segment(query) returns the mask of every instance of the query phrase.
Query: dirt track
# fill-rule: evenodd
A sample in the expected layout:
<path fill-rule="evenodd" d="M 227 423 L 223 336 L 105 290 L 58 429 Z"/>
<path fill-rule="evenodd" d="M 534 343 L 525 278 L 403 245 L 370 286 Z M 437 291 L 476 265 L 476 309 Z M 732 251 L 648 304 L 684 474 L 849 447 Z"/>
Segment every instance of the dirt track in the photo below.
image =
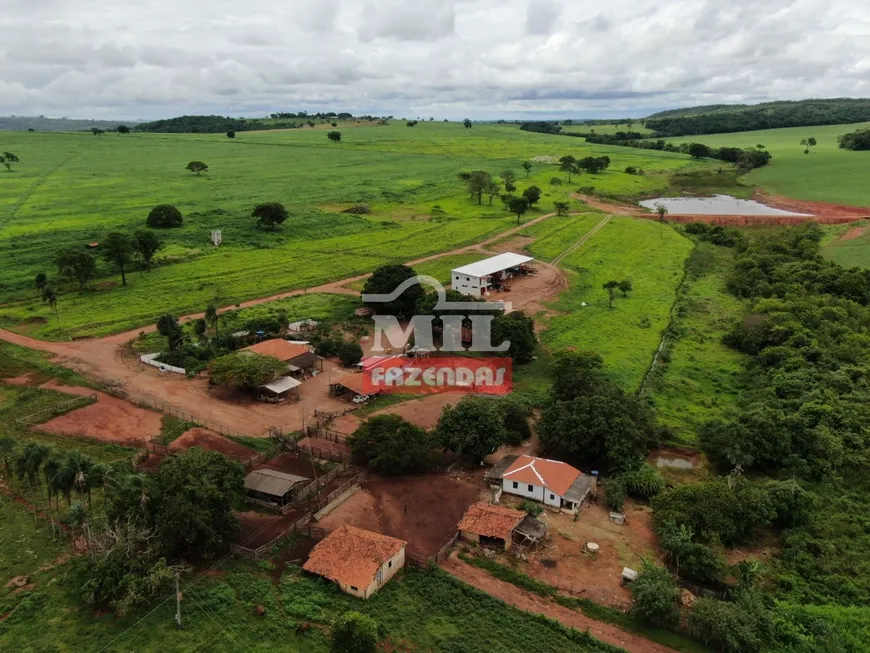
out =
<path fill-rule="evenodd" d="M 620 629 L 616 626 L 589 618 L 580 612 L 567 608 L 489 575 L 486 571 L 467 564 L 453 554 L 442 563 L 441 567 L 456 578 L 501 600 L 508 604 L 525 611 L 540 614 L 560 622 L 567 627 L 582 631 L 586 630 L 597 639 L 624 649 L 630 653 L 675 653 L 672 649 Z"/>

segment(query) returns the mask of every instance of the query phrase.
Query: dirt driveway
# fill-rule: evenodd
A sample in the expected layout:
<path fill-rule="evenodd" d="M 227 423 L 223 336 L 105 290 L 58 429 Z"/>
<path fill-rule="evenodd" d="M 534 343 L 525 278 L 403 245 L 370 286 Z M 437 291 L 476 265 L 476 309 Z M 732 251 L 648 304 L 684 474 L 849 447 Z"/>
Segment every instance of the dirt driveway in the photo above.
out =
<path fill-rule="evenodd" d="M 635 634 L 624 631 L 613 625 L 591 619 L 580 612 L 570 609 L 538 596 L 509 583 L 496 579 L 485 571 L 467 564 L 458 558 L 455 553 L 441 564 L 442 569 L 464 582 L 521 610 L 542 615 L 559 622 L 567 627 L 582 631 L 587 630 L 597 639 L 624 649 L 630 653 L 675 653 L 672 649 L 646 639 Z"/>

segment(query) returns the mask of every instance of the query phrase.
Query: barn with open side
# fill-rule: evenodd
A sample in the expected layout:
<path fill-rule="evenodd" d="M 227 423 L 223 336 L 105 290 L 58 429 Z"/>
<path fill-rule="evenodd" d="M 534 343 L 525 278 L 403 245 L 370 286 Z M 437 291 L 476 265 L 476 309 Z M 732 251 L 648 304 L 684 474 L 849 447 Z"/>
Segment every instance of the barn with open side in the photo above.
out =
<path fill-rule="evenodd" d="M 527 516 L 525 512 L 502 506 L 493 505 L 485 502 L 481 502 L 470 506 L 462 518 L 458 526 L 459 535 L 464 540 L 485 546 L 491 546 L 504 550 L 510 549 L 512 543 L 514 531 Z"/>
<path fill-rule="evenodd" d="M 246 476 L 244 484 L 248 500 L 269 506 L 280 508 L 292 502 L 296 494 L 304 485 L 307 478 L 270 469 L 265 468 L 252 471 Z"/>
<path fill-rule="evenodd" d="M 528 274 L 534 270 L 527 265 L 535 259 L 528 256 L 507 252 L 451 270 L 451 288 L 463 294 L 477 297 L 486 296 L 490 291 L 503 289 L 506 281 L 518 274 Z"/>

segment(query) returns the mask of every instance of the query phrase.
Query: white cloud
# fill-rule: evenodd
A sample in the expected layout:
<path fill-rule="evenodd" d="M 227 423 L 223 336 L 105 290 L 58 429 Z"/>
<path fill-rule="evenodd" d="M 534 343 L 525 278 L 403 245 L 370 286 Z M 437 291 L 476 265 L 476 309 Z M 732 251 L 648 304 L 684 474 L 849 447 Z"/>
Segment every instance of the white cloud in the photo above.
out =
<path fill-rule="evenodd" d="M 639 115 L 660 108 L 711 102 L 870 95 L 870 22 L 862 0 L 730 0 L 611 0 L 593 11 L 575 0 L 306 0 L 188 3 L 166 0 L 122 4 L 98 0 L 0 0 L 0 113 L 132 118 L 164 117 L 193 111 L 258 115 L 280 110 L 327 109 L 435 117 L 512 117 L 535 113 L 563 116 Z"/>

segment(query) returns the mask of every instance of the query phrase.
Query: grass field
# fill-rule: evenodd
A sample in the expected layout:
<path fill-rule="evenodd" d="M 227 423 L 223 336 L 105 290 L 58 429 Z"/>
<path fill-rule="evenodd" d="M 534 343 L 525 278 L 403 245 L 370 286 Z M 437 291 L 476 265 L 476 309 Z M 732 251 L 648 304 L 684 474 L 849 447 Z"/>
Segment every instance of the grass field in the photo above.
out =
<path fill-rule="evenodd" d="M 859 267 L 866 268 L 870 266 L 870 224 L 866 221 L 858 225 L 846 225 L 826 228 L 826 236 L 822 244 L 822 254 L 827 258 L 845 267 Z M 856 232 L 856 228 L 860 230 Z"/>
<path fill-rule="evenodd" d="M 699 242 L 687 261 L 687 276 L 675 303 L 673 323 L 659 364 L 650 378 L 644 393 L 652 399 L 659 420 L 674 431 L 675 443 L 692 446 L 697 444 L 696 429 L 702 422 L 722 416 L 731 409 L 736 409 L 744 358 L 741 354 L 725 346 L 721 339 L 745 309 L 741 302 L 724 289 L 725 276 L 733 264 L 733 250 Z"/>
<path fill-rule="evenodd" d="M 407 260 L 473 242 L 514 225 L 499 203 L 479 205 L 467 197 L 455 176 L 462 169 L 484 168 L 494 174 L 508 167 L 518 172 L 518 191 L 537 183 L 545 195 L 526 219 L 549 211 L 573 189 L 586 184 L 613 194 L 649 193 L 667 190 L 670 172 L 703 165 L 683 155 L 592 145 L 576 139 L 523 132 L 513 125 L 478 125 L 469 131 L 455 124 L 422 123 L 413 129 L 394 122 L 387 127 L 357 127 L 347 130 L 341 143 L 330 143 L 321 130 L 246 132 L 231 140 L 222 135 L 106 134 L 101 139 L 85 133 L 0 133 L 0 146 L 22 159 L 13 172 L 0 174 L 0 255 L 5 263 L 0 270 L 0 289 L 6 302 L 0 309 L 0 324 L 50 338 L 103 334 L 152 322 L 161 312 L 191 312 L 212 301 L 224 304 L 366 272 L 383 263 Z M 185 215 L 184 227 L 162 232 L 167 245 L 152 273 L 132 272 L 124 289 L 116 270 L 100 260 L 97 275 L 83 294 L 65 283 L 59 303 L 60 325 L 35 296 L 33 277 L 42 270 L 55 278 L 54 255 L 63 247 L 101 241 L 112 228 L 128 231 L 142 227 L 149 210 L 158 203 L 175 203 Z M 568 154 L 579 156 L 607 154 L 614 160 L 610 170 L 600 175 L 582 175 L 554 191 L 549 178 L 559 175 L 556 164 L 536 164 L 527 180 L 520 166 L 523 160 Z M 282 201 L 292 213 L 291 219 L 275 230 L 257 228 L 249 212 L 262 201 Z M 204 160 L 210 167 L 208 173 L 196 177 L 183 168 L 192 159 Z M 372 207 L 372 215 L 356 216 L 339 212 L 360 201 Z M 215 249 L 208 240 L 211 229 L 222 229 L 224 245 Z M 622 172 L 628 164 L 643 167 L 650 174 L 638 178 Z"/>
<path fill-rule="evenodd" d="M 754 170 L 742 178 L 745 183 L 764 187 L 772 192 L 795 198 L 850 205 L 870 207 L 870 186 L 867 182 L 867 172 L 870 168 L 870 152 L 855 152 L 837 148 L 837 135 L 870 127 L 870 123 L 801 127 L 666 139 L 671 143 L 699 142 L 715 147 L 727 146 L 752 147 L 762 143 L 774 157 L 768 166 Z M 814 136 L 819 144 L 806 155 L 799 141 Z"/>
<path fill-rule="evenodd" d="M 552 350 L 571 348 L 594 351 L 601 354 L 609 371 L 626 389 L 637 390 L 668 324 L 670 310 L 684 272 L 684 262 L 692 248 L 692 242 L 673 229 L 655 222 L 615 217 L 585 243 L 562 260 L 561 265 L 569 276 L 570 287 L 548 306 L 561 314 L 545 319 L 548 328 L 542 335 L 543 343 Z M 610 310 L 607 292 L 601 288 L 605 281 L 631 279 L 634 289 L 626 298 L 619 292 Z"/>

